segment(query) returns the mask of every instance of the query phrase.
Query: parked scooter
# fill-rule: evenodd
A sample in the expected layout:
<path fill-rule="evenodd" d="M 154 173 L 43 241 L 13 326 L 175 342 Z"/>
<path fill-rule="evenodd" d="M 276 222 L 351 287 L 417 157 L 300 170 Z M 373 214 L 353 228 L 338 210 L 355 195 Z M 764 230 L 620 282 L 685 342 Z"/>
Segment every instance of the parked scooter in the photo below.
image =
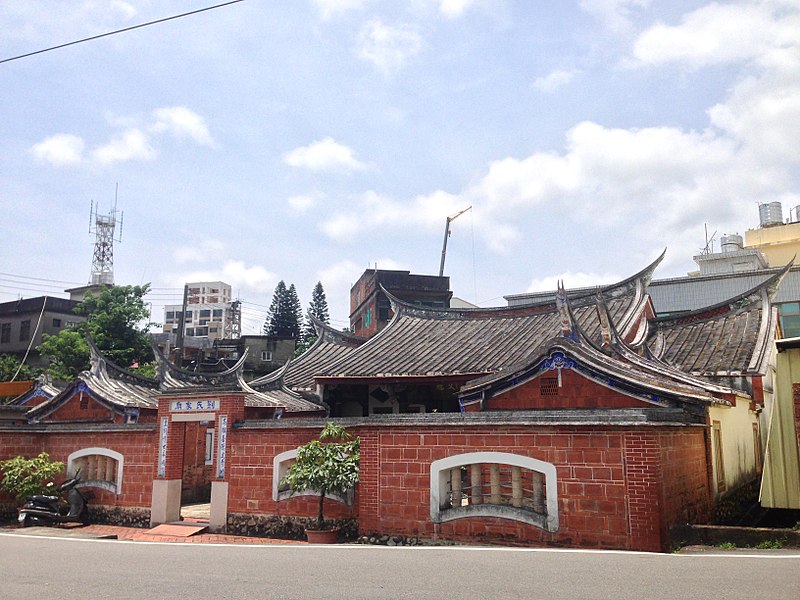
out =
<path fill-rule="evenodd" d="M 66 481 L 58 487 L 62 495 L 54 496 L 37 495 L 31 496 L 19 511 L 18 520 L 23 527 L 36 525 L 47 526 L 69 522 L 85 522 L 87 510 L 87 499 L 76 486 L 81 480 L 77 473 L 76 476 Z M 67 500 L 62 497 L 66 492 Z"/>

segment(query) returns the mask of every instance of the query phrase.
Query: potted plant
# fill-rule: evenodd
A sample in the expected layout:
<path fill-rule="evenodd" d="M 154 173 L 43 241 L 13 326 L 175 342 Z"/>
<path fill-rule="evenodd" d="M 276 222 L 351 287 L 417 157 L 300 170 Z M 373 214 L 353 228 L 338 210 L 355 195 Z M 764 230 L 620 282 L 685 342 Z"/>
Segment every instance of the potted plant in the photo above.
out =
<path fill-rule="evenodd" d="M 282 482 L 290 487 L 293 493 L 310 490 L 319 494 L 318 512 L 316 526 L 316 530 L 307 528 L 306 532 L 309 542 L 323 542 L 316 533 L 320 532 L 327 538 L 326 542 L 334 542 L 338 537 L 338 530 L 325 522 L 323 511 L 325 497 L 331 493 L 345 495 L 359 480 L 360 438 L 353 439 L 344 427 L 328 422 L 322 430 L 317 440 L 313 440 L 302 446 L 298 447 L 296 459 L 283 477 Z"/>

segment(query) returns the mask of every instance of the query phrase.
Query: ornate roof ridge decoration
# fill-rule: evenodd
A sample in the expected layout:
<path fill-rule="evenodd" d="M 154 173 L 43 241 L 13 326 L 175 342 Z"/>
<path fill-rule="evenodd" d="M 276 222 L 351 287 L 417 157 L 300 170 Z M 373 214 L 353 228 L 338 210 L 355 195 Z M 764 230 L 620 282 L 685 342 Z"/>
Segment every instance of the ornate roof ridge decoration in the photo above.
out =
<path fill-rule="evenodd" d="M 390 301 L 395 317 L 402 313 L 422 318 L 441 319 L 474 319 L 496 317 L 522 317 L 537 313 L 554 312 L 558 311 L 556 298 L 514 306 L 507 306 L 479 308 L 433 308 L 414 305 L 398 298 L 381 286 L 382 291 Z M 654 272 L 665 256 L 666 248 L 659 257 L 643 269 L 631 276 L 619 282 L 600 287 L 601 294 L 610 299 L 633 295 L 639 299 L 634 303 L 625 319 L 625 326 L 629 325 L 628 321 L 638 314 L 641 301 L 646 297 L 645 290 L 652 278 Z M 587 291 L 574 292 L 566 291 L 572 307 L 580 307 L 592 305 L 596 291 Z"/>
<path fill-rule="evenodd" d="M 103 376 L 130 384 L 158 389 L 159 385 L 158 379 L 143 376 L 133 372 L 119 365 L 103 354 L 96 344 L 91 336 L 87 334 L 86 338 L 90 351 L 90 373 L 94 376 Z"/>
<path fill-rule="evenodd" d="M 260 377 L 253 380 L 248 383 L 248 388 L 255 390 L 263 388 L 274 389 L 275 386 L 279 387 L 283 385 L 283 378 L 290 364 L 294 364 L 294 362 L 290 357 L 285 364 L 277 369 Z"/>
<path fill-rule="evenodd" d="M 680 370 L 654 356 L 645 343 L 641 345 L 644 356 L 632 348 L 619 334 L 611 318 L 602 295 L 598 295 L 597 302 L 597 310 L 601 325 L 605 321 L 608 325 L 608 344 L 602 347 L 611 350 L 625 360 L 638 368 L 656 375 L 673 379 L 691 386 L 702 388 L 709 392 L 720 394 L 736 394 L 740 396 L 745 395 L 740 391 L 736 391 L 728 387 L 713 383 Z M 587 339 L 592 346 L 592 341 Z M 596 350 L 602 351 L 601 347 Z"/>
<path fill-rule="evenodd" d="M 170 362 L 157 347 L 154 350 L 159 367 L 161 389 L 178 389 L 196 387 L 238 386 L 238 374 L 243 368 L 248 352 L 247 347 L 235 365 L 224 371 L 218 372 L 193 372 L 178 367 Z"/>
<path fill-rule="evenodd" d="M 328 324 L 321 321 L 309 312 L 307 316 L 311 321 L 317 333 L 317 340 L 306 352 L 310 351 L 321 340 L 330 343 L 355 347 L 360 346 L 369 339 L 355 334 L 338 330 Z"/>
<path fill-rule="evenodd" d="M 655 260 L 638 272 L 621 281 L 603 286 L 598 286 L 602 293 L 611 299 L 634 293 L 638 290 L 645 290 L 652 279 L 656 269 L 664 259 L 666 252 L 666 247 Z M 573 306 L 583 306 L 591 303 L 596 291 L 583 288 L 581 289 L 567 292 L 569 296 Z M 538 300 L 521 306 L 531 307 L 553 305 L 553 300 Z"/>
<path fill-rule="evenodd" d="M 579 329 L 571 309 L 570 302 L 563 284 L 563 280 L 559 280 L 557 284 L 556 305 L 559 315 L 559 320 L 562 337 L 569 338 L 578 342 L 583 332 L 579 333 Z"/>
<path fill-rule="evenodd" d="M 711 403 L 730 404 L 727 400 L 716 398 L 701 385 L 680 381 L 666 374 L 649 373 L 635 365 L 623 360 L 612 360 L 593 345 L 587 345 L 566 337 L 556 337 L 543 343 L 523 361 L 518 362 L 516 368 L 505 369 L 470 382 L 461 388 L 459 395 L 462 399 L 484 393 L 492 388 L 500 390 L 517 386 L 535 378 L 545 371 L 562 368 L 576 369 L 584 376 L 601 385 L 658 406 L 697 403 L 707 404 Z"/>
<path fill-rule="evenodd" d="M 31 388 L 22 393 L 11 400 L 7 405 L 24 406 L 31 398 L 44 398 L 47 400 L 59 394 L 63 389 L 54 385 L 51 376 L 45 372 L 36 377 Z"/>
<path fill-rule="evenodd" d="M 658 329 L 710 320 L 751 308 L 758 304 L 763 305 L 765 298 L 769 302 L 774 296 L 781 282 L 789 271 L 794 262 L 794 258 L 790 262 L 769 278 L 745 292 L 716 304 L 673 316 L 655 317 L 651 321 Z"/>

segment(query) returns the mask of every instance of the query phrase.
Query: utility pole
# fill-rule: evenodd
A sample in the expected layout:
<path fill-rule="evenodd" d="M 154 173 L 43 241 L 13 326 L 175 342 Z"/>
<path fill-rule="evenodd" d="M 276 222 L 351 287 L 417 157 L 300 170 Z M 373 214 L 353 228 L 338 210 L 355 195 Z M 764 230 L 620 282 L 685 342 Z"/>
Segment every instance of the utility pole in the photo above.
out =
<path fill-rule="evenodd" d="M 177 342 L 178 350 L 176 358 L 178 362 L 178 366 L 182 368 L 185 354 L 184 350 L 185 334 L 185 319 L 188 297 L 188 284 L 185 284 L 184 289 L 182 307 L 179 319 L 179 326 L 177 336 Z"/>
<path fill-rule="evenodd" d="M 447 242 L 450 235 L 450 223 L 457 218 L 466 212 L 472 209 L 472 205 L 455 214 L 447 217 L 442 251 L 441 255 L 441 259 L 439 273 L 439 277 L 443 277 L 446 252 Z"/>

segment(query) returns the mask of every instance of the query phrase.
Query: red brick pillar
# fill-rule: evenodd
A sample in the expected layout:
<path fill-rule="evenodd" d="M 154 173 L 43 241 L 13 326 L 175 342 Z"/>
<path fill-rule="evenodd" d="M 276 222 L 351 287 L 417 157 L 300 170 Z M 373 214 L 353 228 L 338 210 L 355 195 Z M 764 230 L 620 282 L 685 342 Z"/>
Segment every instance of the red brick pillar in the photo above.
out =
<path fill-rule="evenodd" d="M 359 530 L 362 535 L 380 531 L 380 510 L 379 506 L 380 476 L 380 441 L 379 432 L 373 431 L 360 432 L 360 479 L 358 487 L 358 508 Z"/>
<path fill-rule="evenodd" d="M 660 448 L 657 434 L 653 432 L 643 432 L 627 431 L 623 437 L 625 474 L 631 549 L 645 551 L 662 551 L 660 519 L 661 512 L 660 499 Z"/>

